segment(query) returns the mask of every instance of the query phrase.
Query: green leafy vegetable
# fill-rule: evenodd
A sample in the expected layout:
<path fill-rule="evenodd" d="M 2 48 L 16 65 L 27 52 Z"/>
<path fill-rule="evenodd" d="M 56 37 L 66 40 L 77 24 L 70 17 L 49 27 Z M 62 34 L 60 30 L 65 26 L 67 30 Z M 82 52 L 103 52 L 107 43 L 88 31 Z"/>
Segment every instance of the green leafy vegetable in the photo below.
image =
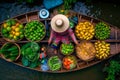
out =
<path fill-rule="evenodd" d="M 24 44 L 21 49 L 21 53 L 23 57 L 22 59 L 22 63 L 24 66 L 28 66 L 32 68 L 37 67 L 39 62 L 39 55 L 40 45 L 39 47 L 38 43 L 34 42 L 30 42 L 25 44 Z"/>
<path fill-rule="evenodd" d="M 72 4 L 76 2 L 78 0 L 64 0 L 64 6 L 65 10 L 66 10 L 70 9 Z"/>
<path fill-rule="evenodd" d="M 120 74 L 120 63 L 117 61 L 114 60 L 110 61 L 110 63 L 108 67 L 107 65 L 104 69 L 104 72 L 108 72 L 106 73 L 108 74 L 106 79 L 104 80 L 117 80 L 115 78 L 116 74 L 117 76 L 119 72 Z"/>
<path fill-rule="evenodd" d="M 48 64 L 49 68 L 50 66 L 50 70 L 55 71 L 60 69 L 62 64 L 61 65 L 61 60 L 57 57 L 59 56 L 54 56 L 50 58 L 49 57 Z"/>
<path fill-rule="evenodd" d="M 34 62 L 35 61 L 39 59 L 39 54 L 38 54 L 40 49 L 39 45 L 37 43 L 33 42 L 30 42 L 22 46 L 21 50 L 21 54 L 27 59 L 30 61 Z M 34 44 L 34 49 L 33 47 Z"/>
<path fill-rule="evenodd" d="M 6 59 L 10 59 L 11 61 L 15 61 L 17 57 L 19 54 L 19 50 L 17 46 L 13 43 L 7 43 L 0 49 L 0 53 L 3 54 Z"/>

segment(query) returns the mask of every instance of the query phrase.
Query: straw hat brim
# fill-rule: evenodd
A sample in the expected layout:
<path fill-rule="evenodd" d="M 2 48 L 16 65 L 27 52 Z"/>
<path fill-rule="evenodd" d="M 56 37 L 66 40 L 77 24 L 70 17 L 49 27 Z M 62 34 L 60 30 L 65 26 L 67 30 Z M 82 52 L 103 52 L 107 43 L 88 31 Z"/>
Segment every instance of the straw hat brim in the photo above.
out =
<path fill-rule="evenodd" d="M 55 16 L 54 16 L 51 21 L 51 27 L 53 31 L 54 29 L 54 31 L 59 33 L 64 32 L 69 28 L 69 20 L 68 19 L 65 15 L 59 14 Z M 55 23 L 57 19 L 62 19 L 63 20 L 63 24 L 62 27 L 57 27 Z"/>

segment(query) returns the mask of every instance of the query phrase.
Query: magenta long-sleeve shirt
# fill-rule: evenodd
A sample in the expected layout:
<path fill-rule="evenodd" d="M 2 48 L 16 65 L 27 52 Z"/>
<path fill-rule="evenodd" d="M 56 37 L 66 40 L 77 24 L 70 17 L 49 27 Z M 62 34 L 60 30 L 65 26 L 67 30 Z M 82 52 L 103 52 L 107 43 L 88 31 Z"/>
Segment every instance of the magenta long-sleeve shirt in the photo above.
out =
<path fill-rule="evenodd" d="M 51 32 L 49 40 L 51 44 L 52 39 L 53 40 L 55 40 L 53 42 L 57 44 L 59 44 L 60 41 L 64 43 L 69 43 L 70 39 L 71 36 L 71 38 L 74 42 L 75 43 L 77 44 L 78 43 L 72 29 L 70 27 L 69 29 L 62 33 L 58 33 L 54 31 L 51 29 Z"/>

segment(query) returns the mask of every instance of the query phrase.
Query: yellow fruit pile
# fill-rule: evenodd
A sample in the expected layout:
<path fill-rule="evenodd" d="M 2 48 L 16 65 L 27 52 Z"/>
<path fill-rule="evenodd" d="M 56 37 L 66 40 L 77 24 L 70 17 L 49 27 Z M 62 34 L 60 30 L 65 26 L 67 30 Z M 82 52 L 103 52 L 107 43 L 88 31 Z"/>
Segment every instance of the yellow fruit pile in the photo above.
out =
<path fill-rule="evenodd" d="M 108 57 L 110 53 L 110 44 L 105 42 L 106 41 L 97 41 L 96 43 L 95 41 L 95 44 L 96 54 L 97 52 L 96 57 L 99 59 L 104 59 Z"/>
<path fill-rule="evenodd" d="M 78 38 L 81 39 L 88 40 L 92 39 L 95 33 L 94 34 L 95 29 L 92 23 L 91 23 L 87 21 L 86 22 L 82 22 L 78 23 L 78 24 L 75 29 L 75 33 Z"/>
<path fill-rule="evenodd" d="M 22 34 L 23 35 L 23 31 L 22 33 L 21 30 L 23 27 L 24 26 L 19 23 L 14 24 L 16 25 L 11 26 L 10 37 L 14 39 L 15 40 L 17 40 L 19 36 L 20 38 Z M 22 36 L 22 37 L 23 37 L 23 36 Z"/>

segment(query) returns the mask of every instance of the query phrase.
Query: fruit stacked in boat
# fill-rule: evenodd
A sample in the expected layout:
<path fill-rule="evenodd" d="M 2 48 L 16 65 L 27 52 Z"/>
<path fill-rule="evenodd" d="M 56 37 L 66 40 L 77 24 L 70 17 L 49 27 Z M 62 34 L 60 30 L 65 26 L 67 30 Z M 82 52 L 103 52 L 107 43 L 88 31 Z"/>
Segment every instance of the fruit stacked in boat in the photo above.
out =
<path fill-rule="evenodd" d="M 77 25 L 73 20 L 69 19 L 72 17 L 77 18 L 76 16 L 67 16 L 60 14 L 58 14 L 52 18 L 50 22 L 51 24 L 51 29 L 49 29 L 50 34 L 49 39 L 46 36 L 46 25 L 44 25 L 44 23 L 39 21 L 33 20 L 27 23 L 23 26 L 23 24 L 17 20 L 12 19 L 8 20 L 1 25 L 2 38 L 3 37 L 9 43 L 5 43 L 2 47 L 0 51 L 1 54 L 3 58 L 9 61 L 15 61 L 19 60 L 21 62 L 23 66 L 33 68 L 39 67 L 40 70 L 45 71 L 58 71 L 62 69 L 69 70 L 71 70 L 77 68 L 77 62 L 80 60 L 87 62 L 88 62 L 95 59 L 106 59 L 110 54 L 110 44 L 104 41 L 110 36 L 110 28 L 106 23 L 102 22 L 96 23 L 98 24 L 93 24 L 92 22 L 86 21 L 78 21 L 77 19 Z M 47 40 L 49 44 L 43 43 L 42 44 L 42 40 Z M 90 41 L 94 39 L 95 39 L 95 43 Z M 18 43 L 24 41 L 25 40 L 28 42 Z M 52 39 L 55 38 L 55 39 L 53 42 Z M 9 46 L 11 45 L 12 47 L 10 48 Z M 71 25 L 72 23 L 72 27 Z"/>

